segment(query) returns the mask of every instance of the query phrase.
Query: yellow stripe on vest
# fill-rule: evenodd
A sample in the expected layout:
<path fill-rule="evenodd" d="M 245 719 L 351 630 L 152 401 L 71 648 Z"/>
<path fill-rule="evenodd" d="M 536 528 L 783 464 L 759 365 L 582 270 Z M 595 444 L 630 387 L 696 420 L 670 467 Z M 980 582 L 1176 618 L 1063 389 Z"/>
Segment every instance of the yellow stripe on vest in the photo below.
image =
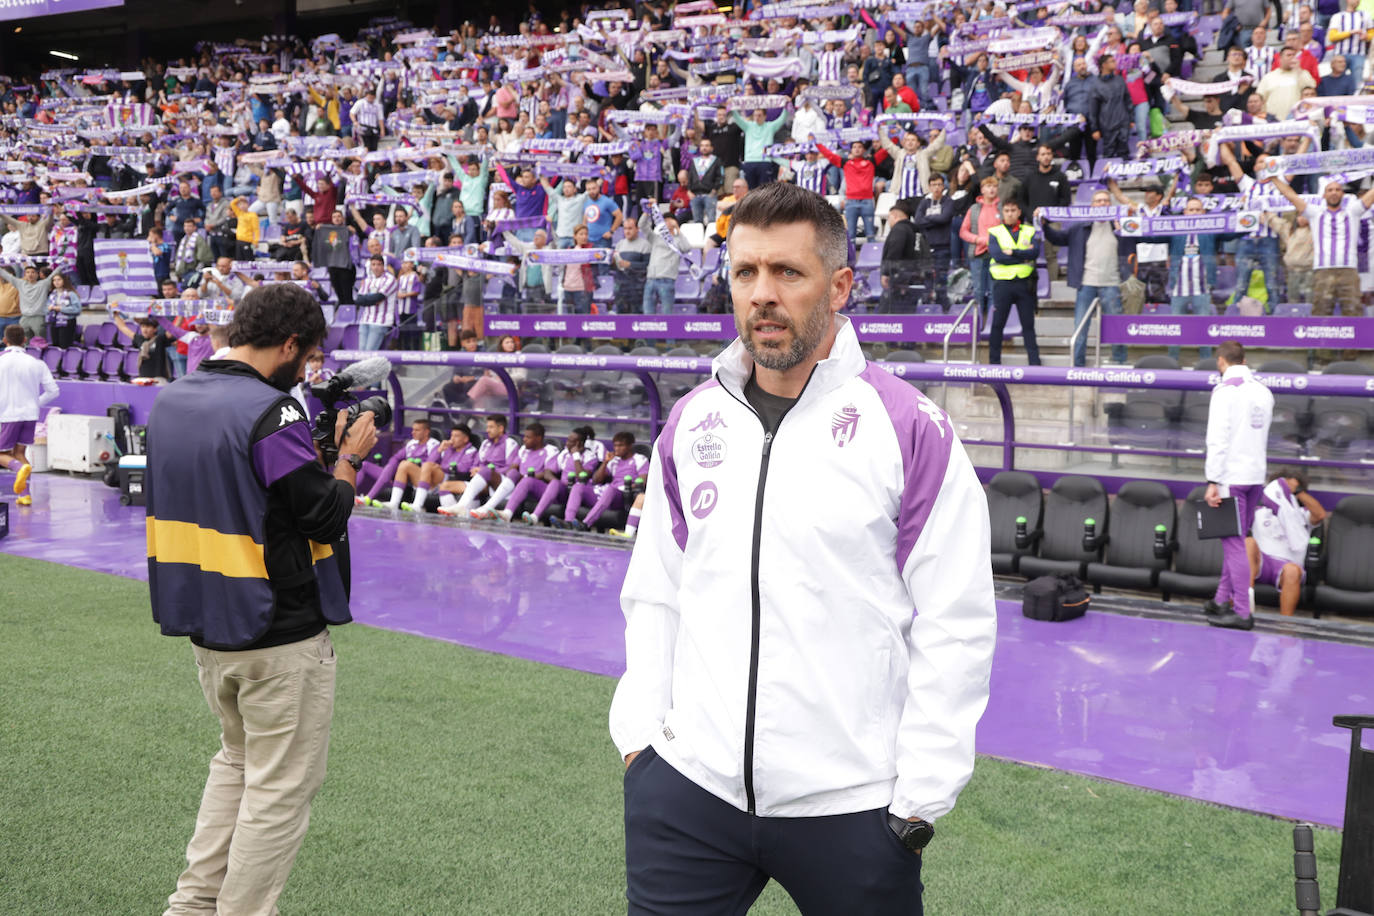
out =
<path fill-rule="evenodd" d="M 320 561 L 334 556 L 332 545 L 319 543 L 312 540 L 309 543 L 311 551 L 311 557 L 312 565 L 316 564 Z"/>
<path fill-rule="evenodd" d="M 257 543 L 248 535 L 229 535 L 187 522 L 160 520 L 149 516 L 146 523 L 148 557 L 162 563 L 178 563 L 196 566 L 205 571 L 233 578 L 267 578 L 262 545 Z"/>

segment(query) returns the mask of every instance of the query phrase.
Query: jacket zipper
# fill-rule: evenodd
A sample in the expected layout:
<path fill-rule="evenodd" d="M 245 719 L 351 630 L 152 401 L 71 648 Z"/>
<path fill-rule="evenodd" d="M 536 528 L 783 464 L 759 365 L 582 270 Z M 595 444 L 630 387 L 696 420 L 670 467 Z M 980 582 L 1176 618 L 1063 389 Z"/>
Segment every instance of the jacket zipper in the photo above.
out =
<path fill-rule="evenodd" d="M 743 757 L 743 766 L 747 811 L 751 815 L 756 815 L 756 805 L 754 783 L 754 746 L 761 631 L 760 557 L 763 507 L 768 468 L 775 434 L 765 428 L 757 488 L 751 547 L 751 647 L 747 694 Z M 778 419 L 777 427 L 779 431 L 786 416 L 804 393 L 815 370 L 814 365 L 812 371 L 797 398 Z M 716 377 L 720 387 L 741 403 L 763 424 L 762 418 L 748 402 L 737 397 Z"/>

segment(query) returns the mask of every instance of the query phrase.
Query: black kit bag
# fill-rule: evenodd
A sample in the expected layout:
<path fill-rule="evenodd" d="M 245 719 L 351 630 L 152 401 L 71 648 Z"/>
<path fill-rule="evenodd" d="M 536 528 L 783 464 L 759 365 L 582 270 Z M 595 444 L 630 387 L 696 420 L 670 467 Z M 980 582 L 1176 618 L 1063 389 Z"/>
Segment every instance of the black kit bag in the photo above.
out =
<path fill-rule="evenodd" d="M 1042 576 L 1032 580 L 1023 587 L 1023 616 L 1037 620 L 1060 622 L 1078 618 L 1085 614 L 1090 602 L 1090 597 L 1083 584 L 1076 576 L 1066 574 L 1055 576 Z"/>

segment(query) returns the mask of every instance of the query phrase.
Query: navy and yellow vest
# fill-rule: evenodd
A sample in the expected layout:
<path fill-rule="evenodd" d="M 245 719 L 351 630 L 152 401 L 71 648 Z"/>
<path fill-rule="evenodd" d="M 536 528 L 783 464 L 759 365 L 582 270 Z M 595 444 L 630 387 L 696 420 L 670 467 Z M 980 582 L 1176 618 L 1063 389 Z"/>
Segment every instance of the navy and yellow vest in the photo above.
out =
<path fill-rule="evenodd" d="M 1035 233 L 1034 227 L 1028 223 L 1023 223 L 1015 239 L 1004 223 L 991 228 L 988 233 L 997 237 L 1004 252 L 1010 252 L 1014 250 L 1029 250 Z M 1035 264 L 1028 262 L 1022 262 L 1010 264 L 1001 263 L 994 260 L 989 264 L 989 275 L 996 280 L 1026 279 L 1035 272 Z"/>
<path fill-rule="evenodd" d="M 309 541 L 301 534 L 287 546 L 301 559 L 289 573 L 281 574 L 282 563 L 264 555 L 271 483 L 317 459 L 310 439 L 310 427 L 300 406 L 254 374 L 200 370 L 169 385 L 156 399 L 148 424 L 149 464 L 146 485 L 148 573 L 153 615 L 165 636 L 188 636 L 201 645 L 221 649 L 243 648 L 261 639 L 273 625 L 279 591 L 316 583 L 321 614 L 327 622 L 339 624 L 351 621 L 341 559 L 331 545 Z M 254 443 L 254 432 L 271 409 L 275 430 Z"/>

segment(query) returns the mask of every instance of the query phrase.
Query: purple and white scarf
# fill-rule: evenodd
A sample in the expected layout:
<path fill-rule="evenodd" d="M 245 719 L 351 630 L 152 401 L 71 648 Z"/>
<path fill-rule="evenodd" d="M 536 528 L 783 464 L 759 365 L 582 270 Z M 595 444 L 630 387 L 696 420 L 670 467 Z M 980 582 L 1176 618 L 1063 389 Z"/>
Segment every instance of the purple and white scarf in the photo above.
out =
<path fill-rule="evenodd" d="M 763 110 L 788 107 L 791 102 L 790 97 L 783 95 L 737 95 L 727 100 L 725 106 L 730 111 L 751 110 Z"/>
<path fill-rule="evenodd" d="M 1198 216 L 1178 216 L 1172 215 L 1152 216 L 1137 215 L 1121 218 L 1119 234 L 1126 237 L 1147 236 L 1163 236 L 1197 234 L 1229 234 L 1250 232 L 1260 226 L 1260 215 L 1252 210 L 1219 212 Z"/>
<path fill-rule="evenodd" d="M 1374 148 L 1365 147 L 1356 149 L 1331 150 L 1311 153 L 1270 157 L 1263 168 L 1256 173 L 1256 179 L 1261 181 L 1275 176 L 1289 174 L 1318 174 L 1374 168 Z M 1344 176 L 1333 175 L 1325 184 Z"/>
<path fill-rule="evenodd" d="M 526 253 L 525 258 L 532 263 L 556 265 L 601 263 L 608 263 L 614 253 L 612 249 L 602 248 L 572 248 L 570 249 L 545 249 L 533 250 Z"/>

